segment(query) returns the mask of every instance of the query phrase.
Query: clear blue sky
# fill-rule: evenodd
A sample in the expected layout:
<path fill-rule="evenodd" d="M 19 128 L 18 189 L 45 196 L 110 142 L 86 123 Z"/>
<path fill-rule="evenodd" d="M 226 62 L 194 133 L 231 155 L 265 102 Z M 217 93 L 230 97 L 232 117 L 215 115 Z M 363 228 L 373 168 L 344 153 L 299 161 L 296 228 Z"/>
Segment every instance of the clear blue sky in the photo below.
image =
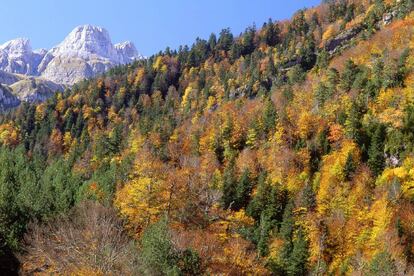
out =
<path fill-rule="evenodd" d="M 281 20 L 288 18 L 298 9 L 317 5 L 320 0 L 184 0 L 37 0 L 4 0 L 1 4 L 0 27 L 0 44 L 8 40 L 18 37 L 26 37 L 30 39 L 33 48 L 50 48 L 57 44 L 75 27 L 82 24 L 89 24 L 101 26 L 108 30 L 114 43 L 130 40 L 134 42 L 138 50 L 143 54 L 148 56 L 169 46 L 174 49 L 183 44 L 191 44 L 198 37 L 207 39 L 211 32 L 219 33 L 222 28 L 230 27 L 234 34 L 238 34 L 254 22 L 259 27 L 269 18 Z"/>

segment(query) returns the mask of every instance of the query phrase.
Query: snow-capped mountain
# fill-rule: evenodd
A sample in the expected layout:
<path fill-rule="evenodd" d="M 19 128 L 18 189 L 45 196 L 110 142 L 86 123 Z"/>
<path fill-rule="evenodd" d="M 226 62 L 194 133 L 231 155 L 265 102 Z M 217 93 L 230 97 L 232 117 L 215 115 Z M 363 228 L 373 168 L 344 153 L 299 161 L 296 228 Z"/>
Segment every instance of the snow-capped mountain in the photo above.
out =
<path fill-rule="evenodd" d="M 137 51 L 133 43 L 129 41 L 114 45 L 111 40 L 108 32 L 104 28 L 88 25 L 83 25 L 75 28 L 60 44 L 48 51 L 43 49 L 33 51 L 29 40 L 21 38 L 9 41 L 0 46 L 0 70 L 10 73 L 15 73 L 33 76 L 39 76 L 59 84 L 71 85 L 85 78 L 89 78 L 99 74 L 103 73 L 113 66 L 132 62 L 143 57 Z"/>
<path fill-rule="evenodd" d="M 70 85 L 82 79 L 93 77 L 94 75 L 103 73 L 115 65 L 123 64 L 131 62 L 142 57 L 138 53 L 134 45 L 130 42 L 113 45 L 107 31 L 102 28 L 89 25 L 84 25 L 76 28 L 65 38 L 63 42 L 49 51 L 47 53 L 38 67 L 38 71 L 41 76 L 45 78 L 58 83 Z"/>
<path fill-rule="evenodd" d="M 19 38 L 14 40 L 9 41 L 0 46 L 0 70 L 10 73 L 14 73 L 30 75 L 37 75 L 37 68 L 46 53 L 46 50 L 42 50 L 32 51 L 31 45 L 29 40 L 24 38 Z"/>
<path fill-rule="evenodd" d="M 113 44 L 108 32 L 104 28 L 88 25 L 83 25 L 75 28 L 61 43 L 49 50 L 44 49 L 32 50 L 29 39 L 23 38 L 14 39 L 0 45 L 0 110 L 17 104 L 21 101 L 42 101 L 51 96 L 57 91 L 62 91 L 67 87 L 83 79 L 92 77 L 102 73 L 117 65 L 130 63 L 135 60 L 144 58 L 137 51 L 133 43 L 129 41 L 117 44 Z"/>
<path fill-rule="evenodd" d="M 72 57 L 75 56 L 87 60 L 94 56 L 102 58 L 114 63 L 122 63 L 126 60 L 136 59 L 140 57 L 134 45 L 130 42 L 126 42 L 114 45 L 112 43 L 108 32 L 103 28 L 89 25 L 77 26 L 67 37 L 66 37 L 62 43 L 48 52 L 49 53 L 58 56 L 68 56 Z"/>
<path fill-rule="evenodd" d="M 117 51 L 119 55 L 119 62 L 122 63 L 128 63 L 132 62 L 138 58 L 139 59 L 145 58 L 137 52 L 137 50 L 132 42 L 128 41 L 125 42 L 116 44 L 114 46 Z"/>

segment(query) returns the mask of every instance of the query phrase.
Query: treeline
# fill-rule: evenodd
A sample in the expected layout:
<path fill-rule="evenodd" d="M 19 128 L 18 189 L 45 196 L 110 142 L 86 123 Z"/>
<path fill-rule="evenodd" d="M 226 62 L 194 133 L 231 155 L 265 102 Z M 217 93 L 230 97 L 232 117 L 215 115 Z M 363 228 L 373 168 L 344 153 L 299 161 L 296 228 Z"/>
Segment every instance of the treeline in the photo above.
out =
<path fill-rule="evenodd" d="M 0 118 L 0 241 L 4 252 L 18 251 L 27 273 L 42 269 L 49 273 L 118 274 L 256 274 L 297 275 L 359 272 L 374 275 L 380 271 L 388 271 L 390 275 L 412 271 L 413 241 L 414 233 L 410 222 L 414 217 L 411 168 L 413 151 L 412 52 L 412 1 L 328 1 L 317 8 L 299 11 L 289 22 L 275 22 L 270 20 L 259 29 L 252 25 L 237 37 L 227 28 L 207 40 L 197 39 L 191 47 L 183 46 L 177 50 L 167 49 L 145 60 L 114 68 L 102 76 L 76 84 L 73 88 L 38 105 L 24 104 Z M 326 47 L 336 36 L 353 29 L 360 30 L 351 43 L 331 53 Z M 384 27 L 382 20 L 385 13 L 392 13 L 395 21 Z"/>

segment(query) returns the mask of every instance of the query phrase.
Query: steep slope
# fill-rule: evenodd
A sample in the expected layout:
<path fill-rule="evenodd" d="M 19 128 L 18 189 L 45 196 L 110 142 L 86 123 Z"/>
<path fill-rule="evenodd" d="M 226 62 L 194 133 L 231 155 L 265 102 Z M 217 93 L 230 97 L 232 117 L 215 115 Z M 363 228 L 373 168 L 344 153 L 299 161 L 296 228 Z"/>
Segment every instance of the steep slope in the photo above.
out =
<path fill-rule="evenodd" d="M 0 46 L 0 70 L 10 73 L 14 73 L 30 75 L 38 75 L 37 68 L 43 58 L 45 54 L 45 50 L 41 49 L 42 50 L 32 51 L 29 39 L 19 38 L 14 40 L 9 41 Z"/>
<path fill-rule="evenodd" d="M 144 61 L 112 69 L 100 77 L 79 83 L 68 93 L 61 94 L 39 105 L 26 105 L 0 119 L 0 164 L 1 189 L 0 206 L 0 237 L 8 247 L 15 250 L 27 228 L 22 268 L 29 274 L 42 269 L 45 273 L 162 275 L 172 273 L 194 275 L 412 275 L 414 271 L 414 190 L 413 186 L 414 126 L 414 17 L 412 1 L 350 1 L 329 1 L 316 8 L 297 12 L 290 21 L 278 22 L 269 21 L 258 31 L 253 25 L 237 38 L 227 29 L 207 40 L 199 39 L 190 47 L 183 47 L 176 51 L 168 49 Z M 125 246 L 129 242 L 124 231 L 139 242 L 139 248 Z M 124 222 L 113 217 L 116 212 Z"/>
<path fill-rule="evenodd" d="M 5 87 L 0 84 L 0 110 L 2 111 L 18 106 L 20 103 L 19 99 L 11 92 L 9 88 Z"/>
<path fill-rule="evenodd" d="M 9 73 L 2 71 L 0 71 L 0 84 L 9 85 L 14 83 L 24 78 L 23 76 L 15 74 Z"/>
<path fill-rule="evenodd" d="M 51 97 L 57 92 L 62 92 L 66 89 L 64 85 L 60 85 L 48 80 L 40 78 L 26 78 L 16 82 L 9 86 L 12 92 L 20 101 L 29 102 L 41 102 L 46 100 Z"/>
<path fill-rule="evenodd" d="M 43 101 L 54 95 L 57 92 L 63 92 L 67 86 L 58 84 L 40 77 L 32 77 L 27 75 L 7 73 L 3 71 L 0 71 L 0 85 L 8 91 L 10 92 L 22 102 L 38 102 Z M 7 98 L 0 98 L 0 104 L 2 104 L 7 108 L 2 108 L 2 111 L 15 107 L 19 104 L 9 104 Z"/>

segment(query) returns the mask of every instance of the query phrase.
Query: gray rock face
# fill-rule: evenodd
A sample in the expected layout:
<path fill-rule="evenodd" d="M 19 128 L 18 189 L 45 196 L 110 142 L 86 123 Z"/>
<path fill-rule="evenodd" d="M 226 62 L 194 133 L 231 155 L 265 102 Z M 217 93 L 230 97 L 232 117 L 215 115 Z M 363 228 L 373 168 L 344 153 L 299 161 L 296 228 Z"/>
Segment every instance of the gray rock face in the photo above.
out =
<path fill-rule="evenodd" d="M 19 81 L 11 85 L 10 88 L 12 92 L 20 101 L 31 102 L 40 102 L 44 101 L 55 94 L 57 92 L 61 92 L 65 90 L 65 86 L 54 83 L 48 80 L 45 80 L 41 78 L 37 78 L 31 77 L 32 78 L 27 78 Z"/>
<path fill-rule="evenodd" d="M 337 49 L 341 47 L 343 44 L 348 42 L 359 34 L 363 30 L 362 26 L 357 26 L 341 33 L 334 38 L 327 42 L 325 49 L 331 54 L 335 53 Z"/>
<path fill-rule="evenodd" d="M 21 38 L 9 41 L 0 46 L 0 70 L 10 73 L 14 73 L 30 75 L 37 75 L 37 68 L 43 58 L 45 52 L 39 51 L 33 52 L 28 39 Z"/>
<path fill-rule="evenodd" d="M 28 39 L 21 38 L 9 41 L 0 46 L 0 110 L 16 106 L 22 101 L 35 102 L 44 101 L 58 91 L 62 92 L 66 87 L 86 78 L 90 78 L 103 73 L 117 65 L 130 63 L 135 60 L 143 58 L 137 51 L 133 43 L 129 41 L 113 45 L 106 29 L 89 25 L 77 27 L 58 45 L 50 50 L 42 49 L 33 51 Z"/>
<path fill-rule="evenodd" d="M 18 106 L 20 103 L 19 99 L 14 95 L 11 92 L 8 88 L 1 85 L 0 86 L 0 110 L 4 110 L 10 108 Z"/>
<path fill-rule="evenodd" d="M 23 78 L 24 77 L 15 74 L 9 73 L 2 71 L 0 71 L 0 84 L 10 85 L 16 82 L 17 82 Z"/>
<path fill-rule="evenodd" d="M 80 58 L 74 57 L 56 56 L 50 61 L 48 65 L 42 73 L 42 77 L 55 82 L 58 83 L 71 85 L 81 80 L 86 78 L 90 78 L 97 74 L 103 73 L 110 68 L 110 64 L 105 65 L 102 61 L 86 61 Z M 92 70 L 92 66 L 99 67 Z"/>
<path fill-rule="evenodd" d="M 76 28 L 67 36 L 63 42 L 48 52 L 43 59 L 39 66 L 38 70 L 42 77 L 58 83 L 71 85 L 85 78 L 89 78 L 103 73 L 115 65 L 124 64 L 131 62 L 142 57 L 137 52 L 134 45 L 130 42 L 113 45 L 107 31 L 102 28 L 89 25 L 84 25 Z"/>
<path fill-rule="evenodd" d="M 133 43 L 129 41 L 127 41 L 123 43 L 115 44 L 114 46 L 118 53 L 120 57 L 120 63 L 128 63 L 132 62 L 138 58 L 139 59 L 144 58 L 138 52 Z"/>

